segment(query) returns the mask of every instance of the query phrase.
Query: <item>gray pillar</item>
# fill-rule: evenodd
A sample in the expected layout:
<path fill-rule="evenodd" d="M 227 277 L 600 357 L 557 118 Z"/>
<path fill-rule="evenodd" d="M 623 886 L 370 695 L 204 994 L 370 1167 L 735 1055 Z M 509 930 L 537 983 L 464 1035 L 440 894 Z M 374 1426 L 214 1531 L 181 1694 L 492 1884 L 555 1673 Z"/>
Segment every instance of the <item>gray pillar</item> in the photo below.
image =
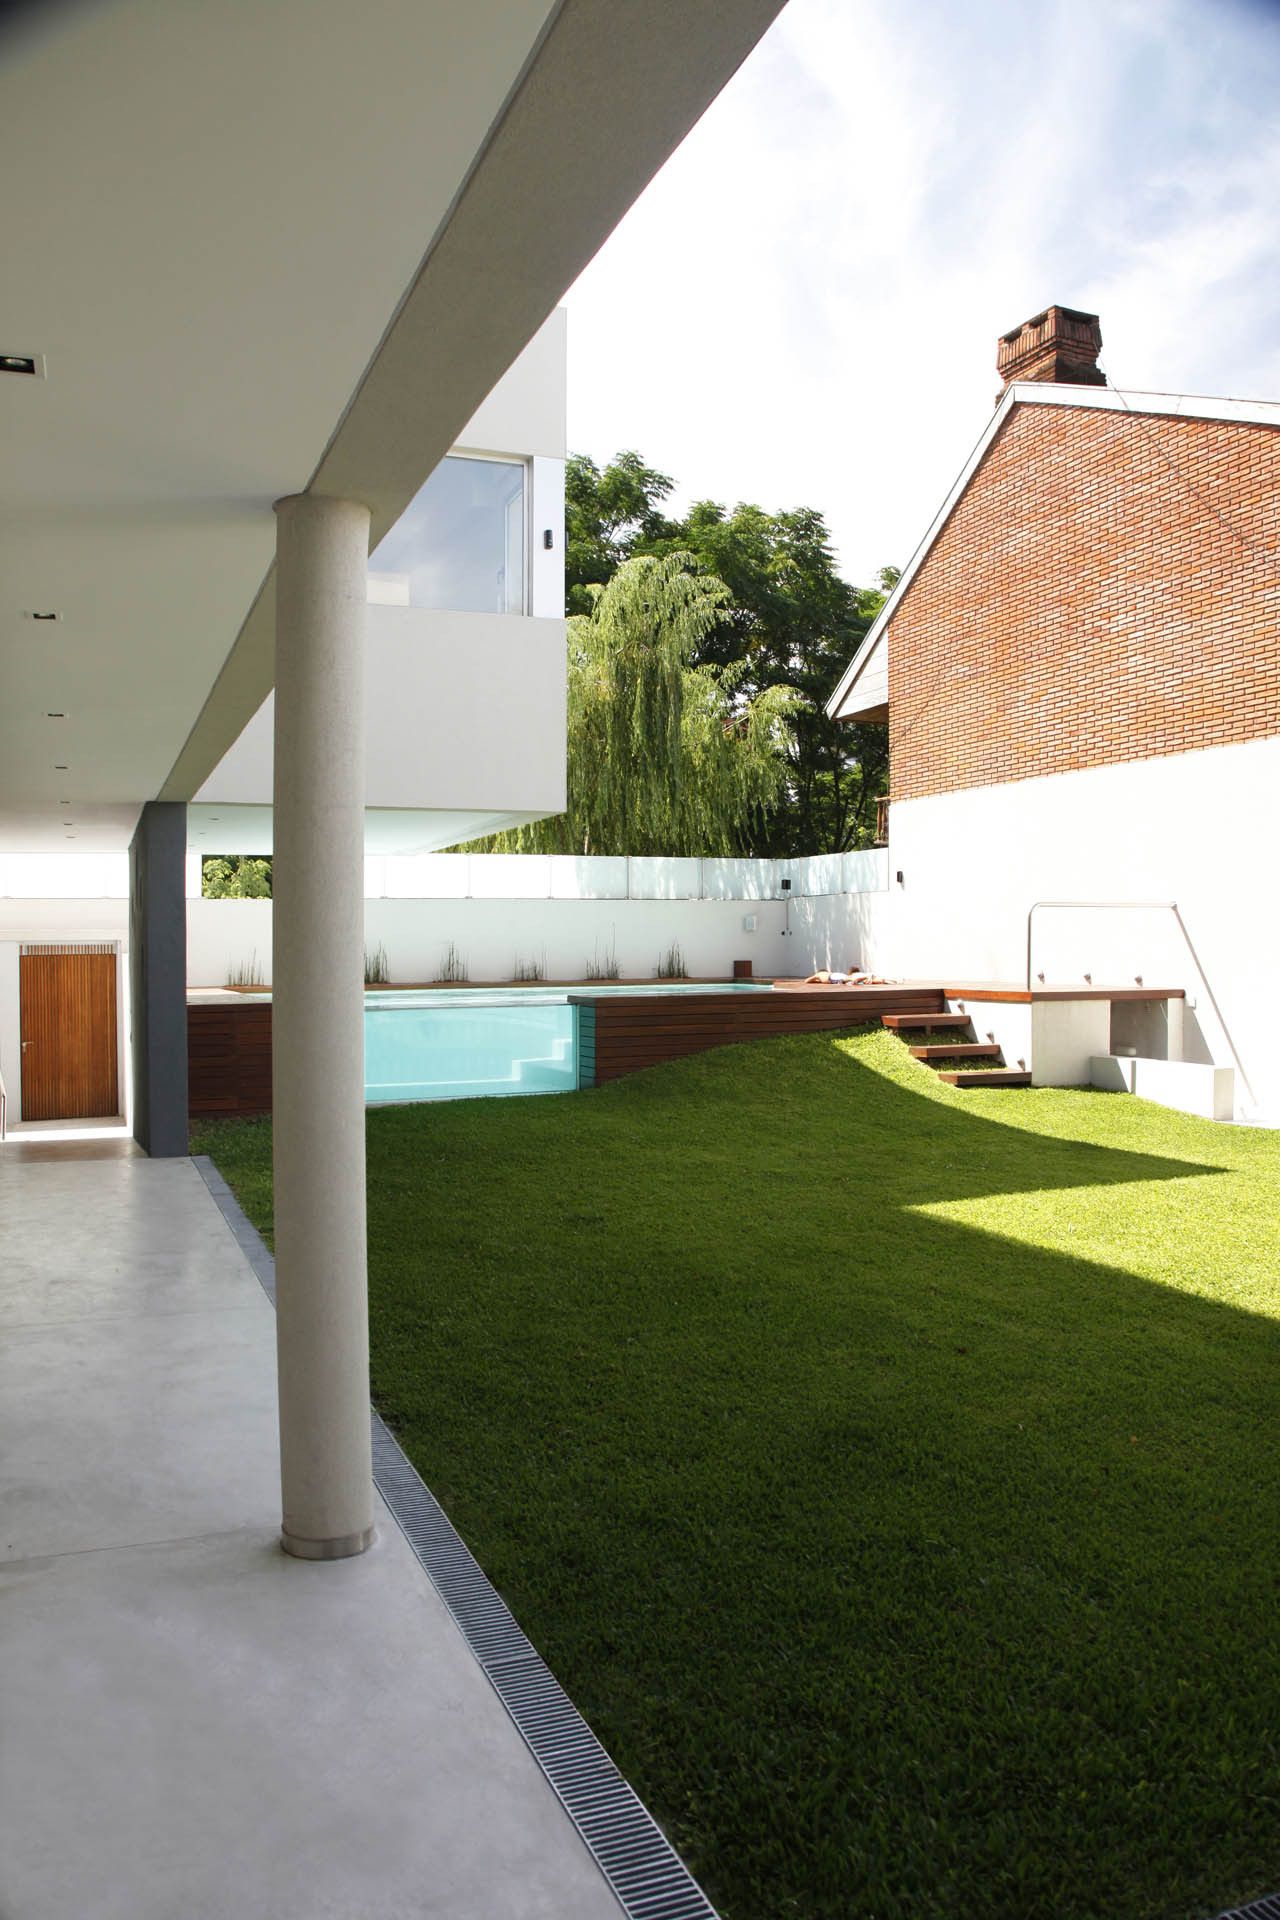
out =
<path fill-rule="evenodd" d="M 186 903 L 185 899 L 186 807 L 183 803 L 150 802 L 144 806 L 130 848 L 130 976 L 133 1136 L 151 1157 L 185 1156 L 188 1151 L 188 1061 L 186 977 Z"/>
<path fill-rule="evenodd" d="M 284 1548 L 299 1557 L 329 1560 L 362 1552 L 373 1540 L 366 1269 L 363 1001 L 364 711 L 363 665 L 369 510 L 353 501 L 303 495 L 277 501 L 273 939 L 273 1115 L 277 1324 Z"/>

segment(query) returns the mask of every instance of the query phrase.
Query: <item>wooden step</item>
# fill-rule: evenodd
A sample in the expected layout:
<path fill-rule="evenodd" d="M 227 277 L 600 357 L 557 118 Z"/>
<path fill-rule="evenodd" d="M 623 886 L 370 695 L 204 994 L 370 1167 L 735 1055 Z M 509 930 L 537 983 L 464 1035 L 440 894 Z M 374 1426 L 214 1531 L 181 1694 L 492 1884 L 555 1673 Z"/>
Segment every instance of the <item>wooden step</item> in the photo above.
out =
<path fill-rule="evenodd" d="M 885 1013 L 881 1017 L 883 1027 L 895 1032 L 910 1030 L 928 1031 L 943 1028 L 964 1028 L 972 1025 L 968 1014 L 930 1013 L 926 1014 L 904 1013 Z"/>
<path fill-rule="evenodd" d="M 994 1043 L 956 1042 L 912 1046 L 910 1050 L 912 1057 L 926 1063 L 955 1058 L 1001 1062 L 1003 1058 L 1000 1046 Z"/>
<path fill-rule="evenodd" d="M 1031 1085 L 1031 1075 L 1029 1071 L 1011 1070 L 987 1070 L 974 1069 L 951 1071 L 943 1070 L 938 1073 L 938 1078 L 956 1087 L 967 1088 L 986 1086 L 1006 1087 Z"/>

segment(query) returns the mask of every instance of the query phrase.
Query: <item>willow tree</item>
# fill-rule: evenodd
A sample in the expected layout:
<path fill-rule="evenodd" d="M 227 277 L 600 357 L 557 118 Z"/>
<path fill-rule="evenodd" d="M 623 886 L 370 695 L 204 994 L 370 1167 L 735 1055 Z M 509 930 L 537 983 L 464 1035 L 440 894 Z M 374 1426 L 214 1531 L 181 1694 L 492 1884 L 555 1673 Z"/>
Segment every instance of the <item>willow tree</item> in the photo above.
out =
<path fill-rule="evenodd" d="M 790 717 L 796 698 L 793 690 L 770 686 L 747 698 L 738 666 L 694 665 L 695 656 L 730 600 L 727 587 L 685 553 L 631 558 L 603 586 L 590 586 L 591 612 L 569 619 L 567 812 L 484 843 L 503 850 L 612 855 L 723 855 L 741 850 L 741 834 L 752 817 L 775 801 L 784 788 L 792 744 Z"/>

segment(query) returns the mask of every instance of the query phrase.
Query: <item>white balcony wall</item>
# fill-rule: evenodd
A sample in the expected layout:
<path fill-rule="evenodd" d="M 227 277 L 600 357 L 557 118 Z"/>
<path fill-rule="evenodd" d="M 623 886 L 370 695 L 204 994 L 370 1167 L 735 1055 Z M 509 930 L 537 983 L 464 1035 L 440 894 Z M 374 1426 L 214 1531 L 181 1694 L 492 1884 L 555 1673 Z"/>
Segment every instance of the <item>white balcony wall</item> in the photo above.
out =
<path fill-rule="evenodd" d="M 563 461 L 567 454 L 566 417 L 567 311 L 557 308 L 491 392 L 458 438 L 457 447 L 474 452 L 504 454 L 518 453 Z"/>
<path fill-rule="evenodd" d="M 532 817 L 563 811 L 565 790 L 565 632 L 563 619 L 539 619 L 374 605 L 369 606 L 365 685 L 367 713 L 367 803 L 370 808 L 429 810 Z M 196 797 L 202 806 L 266 806 L 271 804 L 274 699 L 271 695 Z M 222 851 L 209 833 L 208 851 Z"/>
<path fill-rule="evenodd" d="M 372 578 L 366 648 L 367 804 L 373 813 L 407 815 L 402 824 L 385 818 L 370 827 L 371 852 L 427 850 L 563 810 L 565 790 L 564 484 L 566 315 L 560 309 L 551 316 L 464 428 L 454 452 L 525 463 L 525 614 L 453 611 L 397 604 L 409 578 Z M 269 850 L 272 788 L 273 700 L 270 696 L 197 795 L 191 843 L 202 852 Z M 256 809 L 253 816 L 219 817 L 210 809 Z M 432 821 L 409 818 L 426 813 L 445 817 Z"/>

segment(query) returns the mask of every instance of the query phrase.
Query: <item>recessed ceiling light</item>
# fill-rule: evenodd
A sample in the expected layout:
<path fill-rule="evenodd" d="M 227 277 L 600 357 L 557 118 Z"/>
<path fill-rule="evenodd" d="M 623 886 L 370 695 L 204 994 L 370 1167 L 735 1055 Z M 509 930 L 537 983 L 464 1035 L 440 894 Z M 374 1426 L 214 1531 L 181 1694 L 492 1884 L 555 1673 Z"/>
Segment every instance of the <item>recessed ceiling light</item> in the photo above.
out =
<path fill-rule="evenodd" d="M 45 365 L 44 356 L 37 354 L 5 353 L 0 355 L 0 372 L 20 374 L 32 377 L 43 378 L 45 374 Z"/>
<path fill-rule="evenodd" d="M 53 719 L 61 719 L 66 717 L 65 712 L 55 711 L 47 711 L 46 717 Z"/>
<path fill-rule="evenodd" d="M 55 763 L 54 770 L 59 771 L 65 771 L 69 770 L 69 766 L 64 763 Z"/>
<path fill-rule="evenodd" d="M 24 610 L 23 618 L 34 622 L 56 622 L 61 620 L 62 616 L 59 611 L 51 610 L 38 610 L 30 609 Z"/>

